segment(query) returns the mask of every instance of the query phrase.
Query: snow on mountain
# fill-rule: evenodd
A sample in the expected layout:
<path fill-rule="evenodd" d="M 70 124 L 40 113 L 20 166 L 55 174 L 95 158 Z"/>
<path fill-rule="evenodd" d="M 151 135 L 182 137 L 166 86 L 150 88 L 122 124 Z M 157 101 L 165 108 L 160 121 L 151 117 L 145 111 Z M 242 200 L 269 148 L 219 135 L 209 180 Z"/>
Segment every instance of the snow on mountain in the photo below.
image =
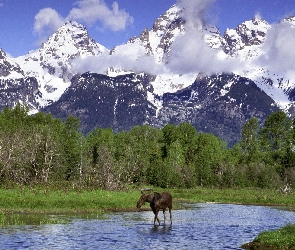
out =
<path fill-rule="evenodd" d="M 114 77 L 134 72 L 139 73 L 144 72 L 154 76 L 151 84 L 152 88 L 148 94 L 148 100 L 160 110 L 162 106 L 161 96 L 167 93 L 174 93 L 189 86 L 198 78 L 209 73 L 196 68 L 196 70 L 184 73 L 175 73 L 170 66 L 171 61 L 178 61 L 177 49 L 181 47 L 181 42 L 186 40 L 187 32 L 196 33 L 197 40 L 182 46 L 189 53 L 196 54 L 187 64 L 194 68 L 194 63 L 205 64 L 204 68 L 212 67 L 211 73 L 216 74 L 227 72 L 251 79 L 263 90 L 279 104 L 281 108 L 286 110 L 293 104 L 291 100 L 295 99 L 295 81 L 295 72 L 290 62 L 288 66 L 290 70 L 284 70 L 284 66 L 276 65 L 277 59 L 284 58 L 288 53 L 289 47 L 283 45 L 287 43 L 283 38 L 288 31 L 292 30 L 289 40 L 293 41 L 292 37 L 295 32 L 295 17 L 284 18 L 279 24 L 269 24 L 258 16 L 241 24 L 235 29 L 227 29 L 222 36 L 217 27 L 204 23 L 200 25 L 188 27 L 196 30 L 188 30 L 184 10 L 177 5 L 173 6 L 156 19 L 151 29 L 146 28 L 138 37 L 131 38 L 126 44 L 118 45 L 110 51 L 90 38 L 86 28 L 76 22 L 67 22 L 61 27 L 38 49 L 15 59 L 7 57 L 4 52 L 0 50 L 0 78 L 14 78 L 33 77 L 37 79 L 40 94 L 36 98 L 37 106 L 44 107 L 58 100 L 70 85 L 72 77 L 77 73 L 82 74 L 88 71 L 95 73 L 101 73 Z M 285 29 L 281 35 L 277 31 L 282 25 Z M 77 63 L 80 67 L 81 72 L 77 71 Z M 200 50 L 197 52 L 190 51 L 196 48 Z M 285 47 L 285 51 L 281 49 Z"/>
<path fill-rule="evenodd" d="M 64 92 L 70 86 L 70 81 L 73 76 L 71 65 L 72 60 L 78 57 L 84 58 L 90 56 L 99 56 L 107 51 L 107 49 L 90 38 L 86 29 L 83 25 L 69 21 L 61 27 L 49 38 L 47 42 L 43 43 L 40 49 L 33 51 L 26 55 L 16 58 L 16 62 L 20 65 L 26 75 L 37 78 L 40 85 L 40 90 L 42 94 L 42 99 L 39 100 L 41 106 L 47 105 L 53 101 L 57 101 Z"/>
<path fill-rule="evenodd" d="M 242 50 L 243 52 L 241 56 L 246 56 L 245 59 L 247 59 L 253 56 L 257 55 L 257 45 L 262 44 L 265 40 L 268 31 L 271 26 L 266 21 L 262 20 L 259 16 L 255 16 L 252 20 L 246 21 L 241 24 L 235 29 L 226 29 L 224 36 L 224 45 L 223 45 L 225 52 L 231 55 L 239 55 Z"/>
<path fill-rule="evenodd" d="M 162 15 L 156 19 L 151 30 L 146 29 L 141 33 L 139 37 L 133 37 L 125 44 L 115 47 L 111 54 L 113 54 L 127 47 L 131 44 L 137 46 L 139 46 L 143 48 L 146 55 L 153 56 L 155 57 L 155 61 L 160 63 L 163 62 L 165 56 L 169 51 L 172 44 L 176 37 L 183 32 L 183 21 L 180 16 L 181 11 L 177 5 L 174 5 L 169 9 Z"/>
<path fill-rule="evenodd" d="M 119 45 L 112 49 L 111 55 L 119 58 L 124 56 L 130 57 L 133 61 L 137 61 L 143 64 L 148 62 L 144 61 L 147 57 L 151 60 L 147 61 L 152 65 L 147 69 L 151 72 L 155 72 L 155 67 L 162 69 L 158 70 L 157 74 L 164 70 L 163 61 L 165 64 L 165 59 L 169 54 L 169 52 L 174 41 L 177 37 L 183 33 L 183 21 L 180 16 L 181 10 L 176 6 L 178 5 L 174 5 L 162 15 L 155 21 L 151 30 L 145 28 L 139 37 L 134 37 L 130 38 L 126 44 Z M 136 70 L 134 62 L 126 66 L 123 70 Z"/>
<path fill-rule="evenodd" d="M 269 44 L 276 41 L 271 33 L 276 32 L 277 26 L 276 24 L 271 25 L 269 24 L 258 16 L 256 16 L 253 20 L 244 22 L 234 30 L 226 30 L 224 37 L 226 42 L 224 46 L 226 52 L 232 56 L 238 58 L 242 61 L 244 61 L 244 65 L 234 73 L 248 78 L 252 80 L 264 91 L 271 97 L 272 97 L 281 108 L 287 111 L 290 105 L 289 91 L 295 87 L 295 75 L 290 77 L 290 72 L 285 69 L 277 71 L 272 65 L 281 63 L 274 58 L 273 61 L 269 58 L 273 52 Z M 287 18 L 281 22 L 287 25 L 288 32 L 295 30 L 295 18 Z M 281 45 L 276 44 L 274 50 L 280 51 L 284 45 L 283 43 Z M 279 37 L 279 39 L 283 39 L 283 37 Z"/>
<path fill-rule="evenodd" d="M 18 64 L 16 63 L 8 57 L 7 56 L 5 52 L 0 48 L 0 79 L 15 79 L 24 77 L 24 73 Z"/>

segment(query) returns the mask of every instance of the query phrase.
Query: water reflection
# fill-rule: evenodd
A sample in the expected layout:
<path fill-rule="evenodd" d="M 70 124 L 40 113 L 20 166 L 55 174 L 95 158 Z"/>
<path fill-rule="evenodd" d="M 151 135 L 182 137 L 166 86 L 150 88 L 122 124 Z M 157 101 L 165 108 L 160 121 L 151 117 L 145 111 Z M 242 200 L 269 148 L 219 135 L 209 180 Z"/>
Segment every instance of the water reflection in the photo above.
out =
<path fill-rule="evenodd" d="M 167 225 L 160 226 L 156 225 L 157 226 L 153 226 L 151 229 L 151 233 L 161 233 L 165 234 L 172 230 L 172 225 L 167 226 Z"/>
<path fill-rule="evenodd" d="M 232 205 L 210 204 L 196 204 L 189 205 L 189 209 L 173 211 L 173 224 L 171 227 L 169 220 L 166 225 L 154 226 L 153 221 L 154 216 L 152 212 L 119 213 L 108 214 L 101 218 L 96 218 L 86 219 L 80 218 L 72 219 L 66 224 L 31 226 L 18 226 L 8 227 L 0 230 L 1 249 L 117 249 L 224 249 L 239 249 L 239 246 L 252 240 L 256 237 L 259 232 L 267 230 L 277 229 L 289 223 L 295 223 L 295 213 L 267 207 Z M 163 215 L 161 214 L 160 220 L 163 221 Z"/>

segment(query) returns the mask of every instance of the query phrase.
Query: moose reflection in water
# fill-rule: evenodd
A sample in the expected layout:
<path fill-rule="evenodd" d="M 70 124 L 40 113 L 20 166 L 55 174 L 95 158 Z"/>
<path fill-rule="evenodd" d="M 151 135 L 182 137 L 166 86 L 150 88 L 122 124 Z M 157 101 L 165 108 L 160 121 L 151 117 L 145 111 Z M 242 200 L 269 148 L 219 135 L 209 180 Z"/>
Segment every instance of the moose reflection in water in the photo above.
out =
<path fill-rule="evenodd" d="M 150 206 L 152 210 L 155 215 L 154 220 L 154 224 L 155 226 L 157 220 L 160 226 L 160 221 L 158 217 L 158 212 L 163 209 L 164 219 L 164 225 L 166 220 L 166 216 L 165 212 L 167 208 L 169 209 L 170 219 L 170 225 L 172 225 L 172 197 L 170 193 L 169 192 L 157 193 L 158 192 L 150 193 L 144 193 L 142 190 L 142 194 L 137 204 L 137 208 L 139 208 L 146 202 L 150 203 Z"/>

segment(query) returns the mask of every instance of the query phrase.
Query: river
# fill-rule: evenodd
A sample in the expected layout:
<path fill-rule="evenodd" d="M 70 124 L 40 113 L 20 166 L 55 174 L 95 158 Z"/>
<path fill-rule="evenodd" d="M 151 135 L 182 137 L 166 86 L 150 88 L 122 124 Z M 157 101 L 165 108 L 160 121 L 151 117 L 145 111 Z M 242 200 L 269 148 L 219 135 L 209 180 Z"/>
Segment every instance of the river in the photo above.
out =
<path fill-rule="evenodd" d="M 295 224 L 295 213 L 271 207 L 263 206 L 257 206 L 222 204 L 207 203 L 203 204 L 187 204 L 185 209 L 172 211 L 173 215 L 173 225 L 170 226 L 169 219 L 167 225 L 153 226 L 153 214 L 151 211 L 147 212 L 120 212 L 101 215 L 96 218 L 71 218 L 67 224 L 12 226 L 6 227 L 0 230 L 0 249 L 97 249 L 170 249 L 175 249 L 179 250 L 186 249 L 238 249 L 243 244 L 251 241 L 262 231 L 277 229 L 291 223 Z M 160 212 L 160 219 L 163 220 L 163 214 Z"/>

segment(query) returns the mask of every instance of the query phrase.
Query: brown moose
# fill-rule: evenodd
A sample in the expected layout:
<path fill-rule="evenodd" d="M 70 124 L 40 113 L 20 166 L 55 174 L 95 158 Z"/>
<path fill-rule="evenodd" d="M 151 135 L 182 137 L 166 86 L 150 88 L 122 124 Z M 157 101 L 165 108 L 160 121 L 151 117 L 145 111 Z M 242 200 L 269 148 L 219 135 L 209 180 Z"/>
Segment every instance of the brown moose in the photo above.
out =
<path fill-rule="evenodd" d="M 142 195 L 137 203 L 137 208 L 139 208 L 146 202 L 150 203 L 150 206 L 152 210 L 155 215 L 154 220 L 154 224 L 155 226 L 157 220 L 160 226 L 160 221 L 158 217 L 158 212 L 163 209 L 164 219 L 164 223 L 165 225 L 166 216 L 165 212 L 167 207 L 169 209 L 170 217 L 170 225 L 172 225 L 172 211 L 171 213 L 172 207 L 172 197 L 170 193 L 169 192 L 157 193 L 158 192 L 150 193 L 143 193 L 142 191 Z"/>

